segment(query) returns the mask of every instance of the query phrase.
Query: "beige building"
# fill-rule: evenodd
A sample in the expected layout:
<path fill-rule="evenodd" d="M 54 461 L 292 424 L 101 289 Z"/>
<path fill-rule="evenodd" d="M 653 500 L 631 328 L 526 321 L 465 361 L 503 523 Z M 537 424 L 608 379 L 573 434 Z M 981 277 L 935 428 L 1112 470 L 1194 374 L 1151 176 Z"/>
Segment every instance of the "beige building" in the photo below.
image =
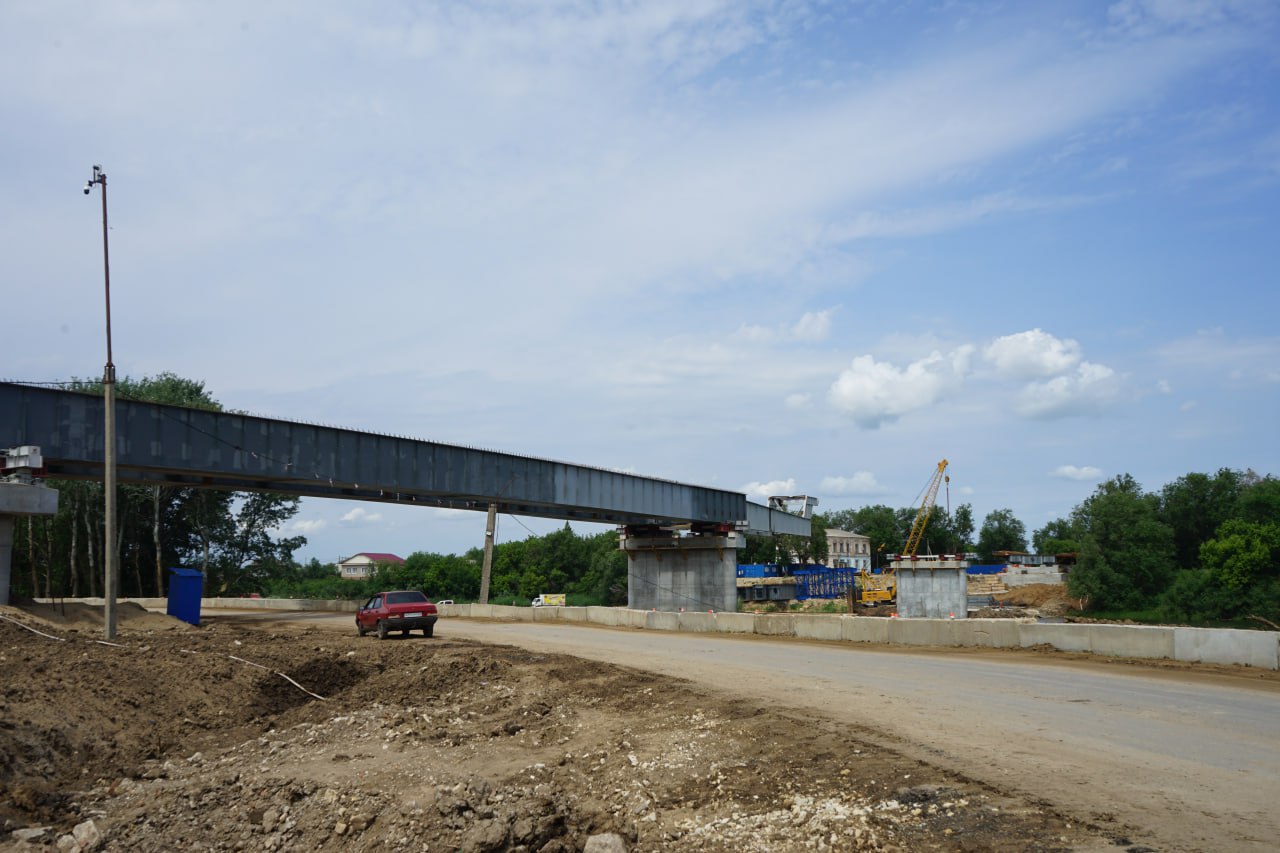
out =
<path fill-rule="evenodd" d="M 833 567 L 861 569 L 871 569 L 871 554 L 869 537 L 839 529 L 826 529 L 828 552 L 827 565 Z"/>
<path fill-rule="evenodd" d="M 340 577 L 344 579 L 359 580 L 368 579 L 374 575 L 378 565 L 390 563 L 399 564 L 405 562 L 402 558 L 394 554 L 388 553 L 381 553 L 361 552 L 338 563 Z"/>

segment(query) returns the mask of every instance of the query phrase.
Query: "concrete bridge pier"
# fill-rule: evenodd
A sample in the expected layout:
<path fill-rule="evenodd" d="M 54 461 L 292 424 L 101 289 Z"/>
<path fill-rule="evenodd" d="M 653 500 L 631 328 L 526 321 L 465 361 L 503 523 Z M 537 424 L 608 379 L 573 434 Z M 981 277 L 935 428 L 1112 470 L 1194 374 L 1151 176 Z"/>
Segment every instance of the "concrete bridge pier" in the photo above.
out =
<path fill-rule="evenodd" d="M 10 604 L 10 589 L 15 518 L 32 515 L 51 515 L 57 512 L 58 492 L 41 484 L 0 481 L 0 605 Z"/>
<path fill-rule="evenodd" d="M 896 577 L 897 614 L 905 618 L 967 618 L 967 574 L 968 562 L 959 555 L 936 556 L 902 557 L 892 562 Z"/>
<path fill-rule="evenodd" d="M 668 528 L 635 526 L 624 528 L 619 544 L 628 556 L 628 608 L 637 610 L 734 612 L 737 607 L 737 550 L 745 546 L 745 537 L 730 525 L 707 525 L 700 528 L 696 526 L 685 534 Z"/>

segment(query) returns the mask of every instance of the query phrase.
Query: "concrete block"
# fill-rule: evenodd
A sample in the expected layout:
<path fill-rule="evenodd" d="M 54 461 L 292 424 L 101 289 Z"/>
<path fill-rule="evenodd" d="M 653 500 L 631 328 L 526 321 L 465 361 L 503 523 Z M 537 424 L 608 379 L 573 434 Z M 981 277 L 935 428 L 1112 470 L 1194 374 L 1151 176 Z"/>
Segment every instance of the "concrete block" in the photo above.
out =
<path fill-rule="evenodd" d="M 1012 619 L 966 619 L 961 630 L 967 634 L 965 645 L 994 648 L 1019 648 L 1019 621 Z"/>
<path fill-rule="evenodd" d="M 722 633 L 754 633 L 755 619 L 754 614 L 746 613 L 726 613 L 716 614 L 716 630 Z"/>
<path fill-rule="evenodd" d="M 533 621 L 535 608 L 503 605 L 488 605 L 490 612 L 490 618 L 511 621 Z"/>
<path fill-rule="evenodd" d="M 57 513 L 58 503 L 58 490 L 39 484 L 33 484 L 0 482 L 0 515 L 24 516 L 29 515 L 52 515 Z"/>
<path fill-rule="evenodd" d="M 839 641 L 842 637 L 841 622 L 844 617 L 833 614 L 792 614 L 794 635 L 799 638 Z"/>
<path fill-rule="evenodd" d="M 645 628 L 651 630 L 678 631 L 680 627 L 679 620 L 680 614 L 677 612 L 652 610 L 645 613 Z"/>
<path fill-rule="evenodd" d="M 647 621 L 647 612 L 638 610 L 626 609 L 619 608 L 619 626 L 637 629 L 645 629 Z"/>
<path fill-rule="evenodd" d="M 1174 658 L 1174 631 L 1173 627 L 1138 625 L 1092 625 L 1091 651 L 1096 654 L 1125 657 L 1146 658 Z"/>
<path fill-rule="evenodd" d="M 545 606 L 527 608 L 531 614 L 531 620 L 535 622 L 555 622 L 562 621 L 562 607 Z"/>
<path fill-rule="evenodd" d="M 1087 652 L 1092 651 L 1092 638 L 1091 625 L 1059 623 L 1029 623 L 1019 623 L 1019 646 L 1026 648 L 1041 645 L 1048 645 L 1060 650 Z"/>
<path fill-rule="evenodd" d="M 915 646 L 931 645 L 938 646 L 955 646 L 954 621 L 933 619 L 889 619 L 888 634 L 890 643 Z"/>
<path fill-rule="evenodd" d="M 705 633 L 717 631 L 716 614 L 699 611 L 689 612 L 678 613 L 679 630 L 687 632 Z"/>
<path fill-rule="evenodd" d="M 618 608 L 599 606 L 589 606 L 585 608 L 587 622 L 604 626 L 615 627 L 620 624 L 622 610 Z"/>
<path fill-rule="evenodd" d="M 1233 629 L 1209 629 L 1180 627 L 1174 629 L 1174 658 L 1183 661 L 1222 664 L 1237 664 L 1272 670 L 1280 669 L 1280 632 L 1252 631 Z"/>
<path fill-rule="evenodd" d="M 857 616 L 842 618 L 840 622 L 842 640 L 852 642 L 862 642 L 884 644 L 889 643 L 889 625 L 893 620 L 882 617 L 871 617 Z"/>
<path fill-rule="evenodd" d="M 559 620 L 574 623 L 584 623 L 588 621 L 587 607 L 577 606 L 564 606 L 566 607 L 544 608 L 540 609 L 550 609 L 559 611 Z"/>
<path fill-rule="evenodd" d="M 794 636 L 793 618 L 791 614 L 753 614 L 754 624 L 754 633 L 767 636 Z"/>

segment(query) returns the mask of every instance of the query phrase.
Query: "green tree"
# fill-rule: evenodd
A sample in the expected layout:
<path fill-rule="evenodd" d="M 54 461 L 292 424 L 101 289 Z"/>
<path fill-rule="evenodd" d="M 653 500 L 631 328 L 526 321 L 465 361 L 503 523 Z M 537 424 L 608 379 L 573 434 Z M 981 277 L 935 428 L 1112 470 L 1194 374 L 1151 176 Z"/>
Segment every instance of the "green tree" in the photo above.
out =
<path fill-rule="evenodd" d="M 1073 523 L 1082 536 L 1078 562 L 1067 579 L 1071 595 L 1087 599 L 1090 606 L 1099 609 L 1116 609 L 1151 606 L 1168 586 L 1173 576 L 1173 531 L 1161 518 L 1158 496 L 1144 493 L 1139 484 L 1127 473 L 1099 485 L 1095 491 L 1072 515 Z"/>
<path fill-rule="evenodd" d="M 1280 480 L 1270 475 L 1261 478 L 1252 471 L 1247 471 L 1242 477 L 1242 485 L 1234 516 L 1242 520 L 1260 523 L 1268 523 L 1280 519 Z"/>
<path fill-rule="evenodd" d="M 1180 571 L 1162 601 L 1162 610 L 1167 618 L 1194 622 L 1258 617 L 1280 623 L 1280 522 L 1260 523 L 1232 518 L 1221 526 L 1214 537 L 1201 546 L 1200 568 Z"/>
<path fill-rule="evenodd" d="M 882 504 L 860 507 L 842 527 L 851 531 L 868 537 L 873 567 L 884 566 L 888 554 L 897 553 L 905 543 L 906 533 L 899 521 L 898 514 L 891 508 Z"/>
<path fill-rule="evenodd" d="M 264 492 L 247 494 L 239 506 L 232 525 L 217 544 L 217 550 L 211 565 L 212 573 L 206 575 L 206 587 L 228 595 L 258 590 L 266 580 L 280 573 L 284 566 L 291 564 L 293 551 L 305 544 L 305 537 L 274 538 L 273 533 L 298 512 L 300 498 Z"/>
<path fill-rule="evenodd" d="M 1183 568 L 1190 568 L 1198 564 L 1201 545 L 1211 539 L 1220 525 L 1235 514 L 1242 489 L 1243 474 L 1223 467 L 1213 476 L 1201 473 L 1189 473 L 1166 485 L 1161 492 L 1161 515 L 1173 532 L 1176 563 Z"/>
<path fill-rule="evenodd" d="M 776 538 L 771 535 L 746 535 L 746 547 L 740 551 L 738 559 L 741 564 L 776 564 L 778 560 L 778 544 Z"/>
<path fill-rule="evenodd" d="M 1025 525 L 1015 517 L 1011 509 L 997 509 L 988 513 L 984 520 L 978 537 L 977 550 L 981 561 L 985 563 L 994 562 L 996 551 L 1025 551 L 1027 546 Z"/>
<path fill-rule="evenodd" d="M 966 553 L 973 549 L 973 538 L 975 530 L 975 524 L 971 504 L 964 503 L 959 505 L 951 519 L 951 530 L 953 537 L 953 545 L 951 550 L 958 553 Z"/>
<path fill-rule="evenodd" d="M 1060 518 L 1049 522 L 1043 527 L 1035 531 L 1032 538 L 1033 546 L 1037 554 L 1048 555 L 1067 553 L 1077 553 L 1080 549 L 1078 533 L 1070 520 Z"/>

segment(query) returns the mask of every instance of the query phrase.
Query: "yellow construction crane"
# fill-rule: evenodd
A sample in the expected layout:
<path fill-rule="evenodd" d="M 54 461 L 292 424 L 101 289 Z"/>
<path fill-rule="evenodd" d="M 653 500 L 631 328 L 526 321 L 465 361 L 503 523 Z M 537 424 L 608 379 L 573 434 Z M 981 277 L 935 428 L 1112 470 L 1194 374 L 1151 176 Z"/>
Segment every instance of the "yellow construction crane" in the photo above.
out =
<path fill-rule="evenodd" d="M 901 556 L 913 559 L 917 556 L 917 551 L 935 502 L 938 490 L 944 478 L 948 460 L 942 459 L 938 464 L 935 472 L 930 483 L 926 489 L 923 500 L 917 512 L 903 552 Z"/>
<path fill-rule="evenodd" d="M 948 460 L 943 459 L 938 464 L 917 511 L 901 559 L 915 559 L 921 541 L 939 489 L 945 477 Z M 862 604 L 871 605 L 883 603 L 893 603 L 896 599 L 896 574 L 893 563 L 883 568 L 879 574 L 872 573 L 868 567 L 860 571 L 859 598 Z"/>

